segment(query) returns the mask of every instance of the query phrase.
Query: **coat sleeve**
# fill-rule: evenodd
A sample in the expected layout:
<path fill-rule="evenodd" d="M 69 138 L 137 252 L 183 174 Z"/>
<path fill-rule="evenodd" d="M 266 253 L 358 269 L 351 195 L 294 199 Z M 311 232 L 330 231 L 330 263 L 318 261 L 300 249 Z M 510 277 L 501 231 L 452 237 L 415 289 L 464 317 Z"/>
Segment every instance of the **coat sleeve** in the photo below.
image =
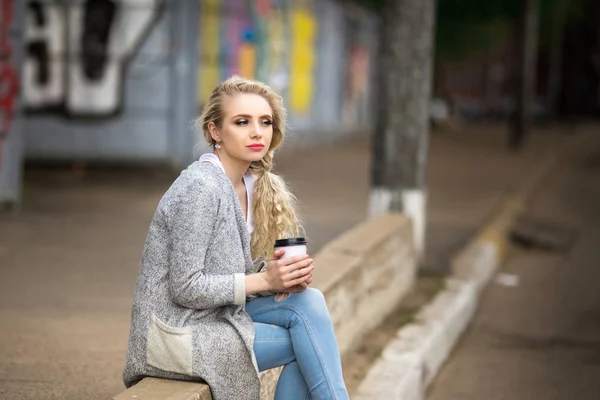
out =
<path fill-rule="evenodd" d="M 238 274 L 228 274 L 220 275 L 204 273 L 207 250 L 217 221 L 218 201 L 211 190 L 198 182 L 189 185 L 180 196 L 168 214 L 170 233 L 170 253 L 168 282 L 170 294 L 174 302 L 184 307 L 195 309 L 208 309 L 236 303 L 236 280 L 239 280 Z"/>
<path fill-rule="evenodd" d="M 267 263 L 262 257 L 254 261 L 253 269 L 249 271 L 245 274 L 248 275 L 254 273 L 264 273 L 267 267 Z M 260 297 L 267 297 L 272 296 L 278 294 L 271 291 L 262 291 L 264 292 L 259 292 L 245 297 L 245 301 L 248 302 L 252 301 Z"/>

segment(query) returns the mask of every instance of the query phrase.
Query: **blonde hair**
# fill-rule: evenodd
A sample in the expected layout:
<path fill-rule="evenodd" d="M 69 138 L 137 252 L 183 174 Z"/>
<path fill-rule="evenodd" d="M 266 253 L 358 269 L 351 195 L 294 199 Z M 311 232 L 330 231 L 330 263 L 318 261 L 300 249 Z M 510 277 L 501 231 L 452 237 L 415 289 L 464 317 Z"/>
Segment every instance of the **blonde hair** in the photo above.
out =
<path fill-rule="evenodd" d="M 223 82 L 214 89 L 197 124 L 202 129 L 205 138 L 210 145 L 214 146 L 216 142 L 212 137 L 208 128 L 209 123 L 213 122 L 218 129 L 222 126 L 224 113 L 223 105 L 226 98 L 241 93 L 248 93 L 260 95 L 267 101 L 273 111 L 273 135 L 270 147 L 266 155 L 260 161 L 252 162 L 249 168 L 256 178 L 252 200 L 252 206 L 254 228 L 251 238 L 251 252 L 254 259 L 261 257 L 269 258 L 273 252 L 275 240 L 298 236 L 302 228 L 296 208 L 296 198 L 288 189 L 284 180 L 272 172 L 274 151 L 284 143 L 286 111 L 283 106 L 283 99 L 274 90 L 264 83 L 235 76 Z"/>

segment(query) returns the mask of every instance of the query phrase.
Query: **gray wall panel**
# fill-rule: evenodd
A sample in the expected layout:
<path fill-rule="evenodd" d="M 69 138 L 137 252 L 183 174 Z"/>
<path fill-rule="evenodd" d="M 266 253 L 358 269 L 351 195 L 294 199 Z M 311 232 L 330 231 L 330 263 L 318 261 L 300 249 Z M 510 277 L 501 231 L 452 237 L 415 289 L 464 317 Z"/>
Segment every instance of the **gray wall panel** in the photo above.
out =
<path fill-rule="evenodd" d="M 27 157 L 35 159 L 46 159 L 125 160 L 133 159 L 150 160 L 157 160 L 164 159 L 169 149 L 169 126 L 167 118 L 128 118 L 96 124 L 70 121 L 68 124 L 63 120 L 52 117 L 39 117 L 32 121 L 28 121 L 27 126 L 30 131 L 26 138 Z"/>

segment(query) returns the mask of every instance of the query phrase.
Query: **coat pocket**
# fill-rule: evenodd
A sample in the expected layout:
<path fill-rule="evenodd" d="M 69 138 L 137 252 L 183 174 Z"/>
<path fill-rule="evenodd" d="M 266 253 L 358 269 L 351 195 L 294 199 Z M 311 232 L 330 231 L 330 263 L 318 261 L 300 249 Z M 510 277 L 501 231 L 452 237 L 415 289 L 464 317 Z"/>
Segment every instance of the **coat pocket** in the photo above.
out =
<path fill-rule="evenodd" d="M 193 352 L 192 339 L 192 326 L 182 327 L 172 327 L 167 325 L 153 314 L 151 318 L 148 330 L 147 353 L 147 363 L 151 366 L 165 371 L 187 375 L 192 375 L 192 356 Z"/>

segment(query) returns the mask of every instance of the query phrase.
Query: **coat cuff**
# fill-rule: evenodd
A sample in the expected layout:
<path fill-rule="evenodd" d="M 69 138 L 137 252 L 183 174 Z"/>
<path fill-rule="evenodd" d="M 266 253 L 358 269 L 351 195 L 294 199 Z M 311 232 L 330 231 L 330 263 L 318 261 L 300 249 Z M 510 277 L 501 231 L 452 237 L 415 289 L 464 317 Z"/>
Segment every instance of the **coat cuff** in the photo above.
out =
<path fill-rule="evenodd" d="M 240 273 L 236 273 L 234 276 L 234 304 L 239 305 L 244 305 L 246 302 L 245 276 L 246 274 Z"/>

